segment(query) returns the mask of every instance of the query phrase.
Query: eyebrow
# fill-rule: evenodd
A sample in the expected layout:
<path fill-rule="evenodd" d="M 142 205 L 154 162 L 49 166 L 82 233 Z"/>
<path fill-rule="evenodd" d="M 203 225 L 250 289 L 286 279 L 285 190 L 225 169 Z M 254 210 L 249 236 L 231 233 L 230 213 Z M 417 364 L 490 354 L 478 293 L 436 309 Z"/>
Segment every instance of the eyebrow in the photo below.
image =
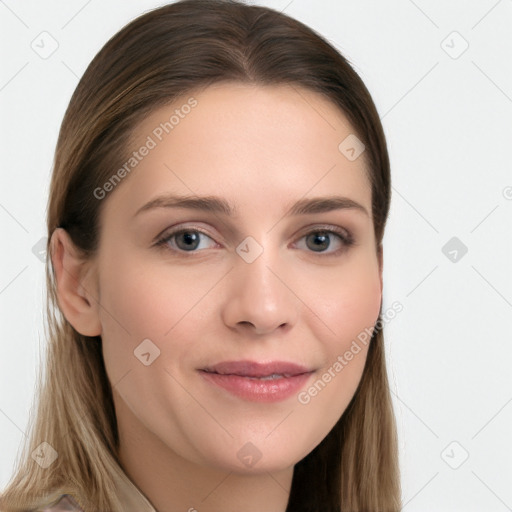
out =
<path fill-rule="evenodd" d="M 190 196 L 168 195 L 162 195 L 156 197 L 137 210 L 134 217 L 143 212 L 159 208 L 184 208 L 222 214 L 228 216 L 233 216 L 237 214 L 237 208 L 221 197 L 215 196 Z M 363 205 L 349 198 L 341 196 L 327 196 L 325 197 L 315 197 L 307 199 L 302 199 L 293 204 L 287 211 L 289 215 L 300 215 L 315 214 L 345 209 L 357 211 L 362 213 L 369 217 L 369 213 Z"/>

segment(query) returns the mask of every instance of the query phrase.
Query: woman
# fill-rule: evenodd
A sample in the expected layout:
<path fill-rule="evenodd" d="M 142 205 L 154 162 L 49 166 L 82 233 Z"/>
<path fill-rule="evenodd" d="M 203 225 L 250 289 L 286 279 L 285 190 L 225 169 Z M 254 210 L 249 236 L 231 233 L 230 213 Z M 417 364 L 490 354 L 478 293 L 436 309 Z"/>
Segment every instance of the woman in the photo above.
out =
<path fill-rule="evenodd" d="M 276 11 L 231 0 L 184 0 L 148 12 L 127 25 L 106 44 L 86 70 L 69 104 L 59 135 L 49 198 L 47 279 L 49 338 L 46 369 L 30 440 L 2 500 L 2 510 L 171 511 L 399 511 L 400 495 L 396 430 L 385 365 L 382 325 L 382 240 L 390 202 L 390 169 L 384 133 L 369 91 L 345 59 L 327 42 L 304 25 Z"/>

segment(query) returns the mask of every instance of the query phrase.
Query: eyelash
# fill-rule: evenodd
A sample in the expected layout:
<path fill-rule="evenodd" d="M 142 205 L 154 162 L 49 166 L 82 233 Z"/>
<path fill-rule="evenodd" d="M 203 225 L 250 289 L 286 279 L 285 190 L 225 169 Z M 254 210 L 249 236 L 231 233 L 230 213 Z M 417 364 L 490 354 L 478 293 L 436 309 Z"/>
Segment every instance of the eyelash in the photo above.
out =
<path fill-rule="evenodd" d="M 338 236 L 342 244 L 342 247 L 332 252 L 325 252 L 307 251 L 322 257 L 333 257 L 338 256 L 345 252 L 350 247 L 355 245 L 355 240 L 349 231 L 332 226 L 318 226 L 301 236 L 299 240 L 315 233 L 324 233 Z M 194 253 L 201 252 L 196 250 L 192 251 L 186 251 L 169 247 L 168 242 L 174 237 L 182 233 L 198 232 L 213 240 L 213 238 L 207 233 L 201 229 L 196 227 L 189 227 L 185 228 L 179 228 L 168 233 L 158 239 L 154 245 L 160 248 L 180 254 Z"/>

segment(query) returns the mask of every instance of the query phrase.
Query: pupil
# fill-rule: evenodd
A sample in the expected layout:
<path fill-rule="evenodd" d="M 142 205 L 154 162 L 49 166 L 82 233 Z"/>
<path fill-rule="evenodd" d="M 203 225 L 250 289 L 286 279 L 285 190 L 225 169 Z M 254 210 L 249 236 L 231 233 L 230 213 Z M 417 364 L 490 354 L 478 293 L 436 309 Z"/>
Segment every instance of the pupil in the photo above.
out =
<path fill-rule="evenodd" d="M 183 232 L 179 238 L 178 236 L 177 242 L 179 246 L 179 242 L 182 238 L 185 242 L 184 247 L 186 249 L 195 248 L 197 247 L 197 242 L 199 241 L 199 237 L 197 233 L 193 232 Z"/>
<path fill-rule="evenodd" d="M 307 244 L 309 248 L 314 250 L 321 249 L 327 249 L 329 246 L 330 242 L 328 237 L 329 235 L 327 234 L 317 233 L 310 236 L 314 236 L 315 244 L 311 245 Z M 318 242 L 320 243 L 315 243 Z"/>

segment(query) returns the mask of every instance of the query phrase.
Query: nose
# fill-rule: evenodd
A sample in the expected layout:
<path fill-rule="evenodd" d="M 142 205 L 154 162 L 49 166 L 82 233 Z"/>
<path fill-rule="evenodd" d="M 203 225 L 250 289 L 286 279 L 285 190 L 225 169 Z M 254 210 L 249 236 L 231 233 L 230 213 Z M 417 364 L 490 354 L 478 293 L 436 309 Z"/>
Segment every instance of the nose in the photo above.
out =
<path fill-rule="evenodd" d="M 235 268 L 230 272 L 228 277 L 227 294 L 222 313 L 224 323 L 230 328 L 244 334 L 263 335 L 287 331 L 296 323 L 299 313 L 300 302 L 293 292 L 293 278 L 289 268 L 285 271 L 283 263 L 279 261 L 277 252 L 264 249 L 261 255 L 250 263 L 235 254 Z"/>

